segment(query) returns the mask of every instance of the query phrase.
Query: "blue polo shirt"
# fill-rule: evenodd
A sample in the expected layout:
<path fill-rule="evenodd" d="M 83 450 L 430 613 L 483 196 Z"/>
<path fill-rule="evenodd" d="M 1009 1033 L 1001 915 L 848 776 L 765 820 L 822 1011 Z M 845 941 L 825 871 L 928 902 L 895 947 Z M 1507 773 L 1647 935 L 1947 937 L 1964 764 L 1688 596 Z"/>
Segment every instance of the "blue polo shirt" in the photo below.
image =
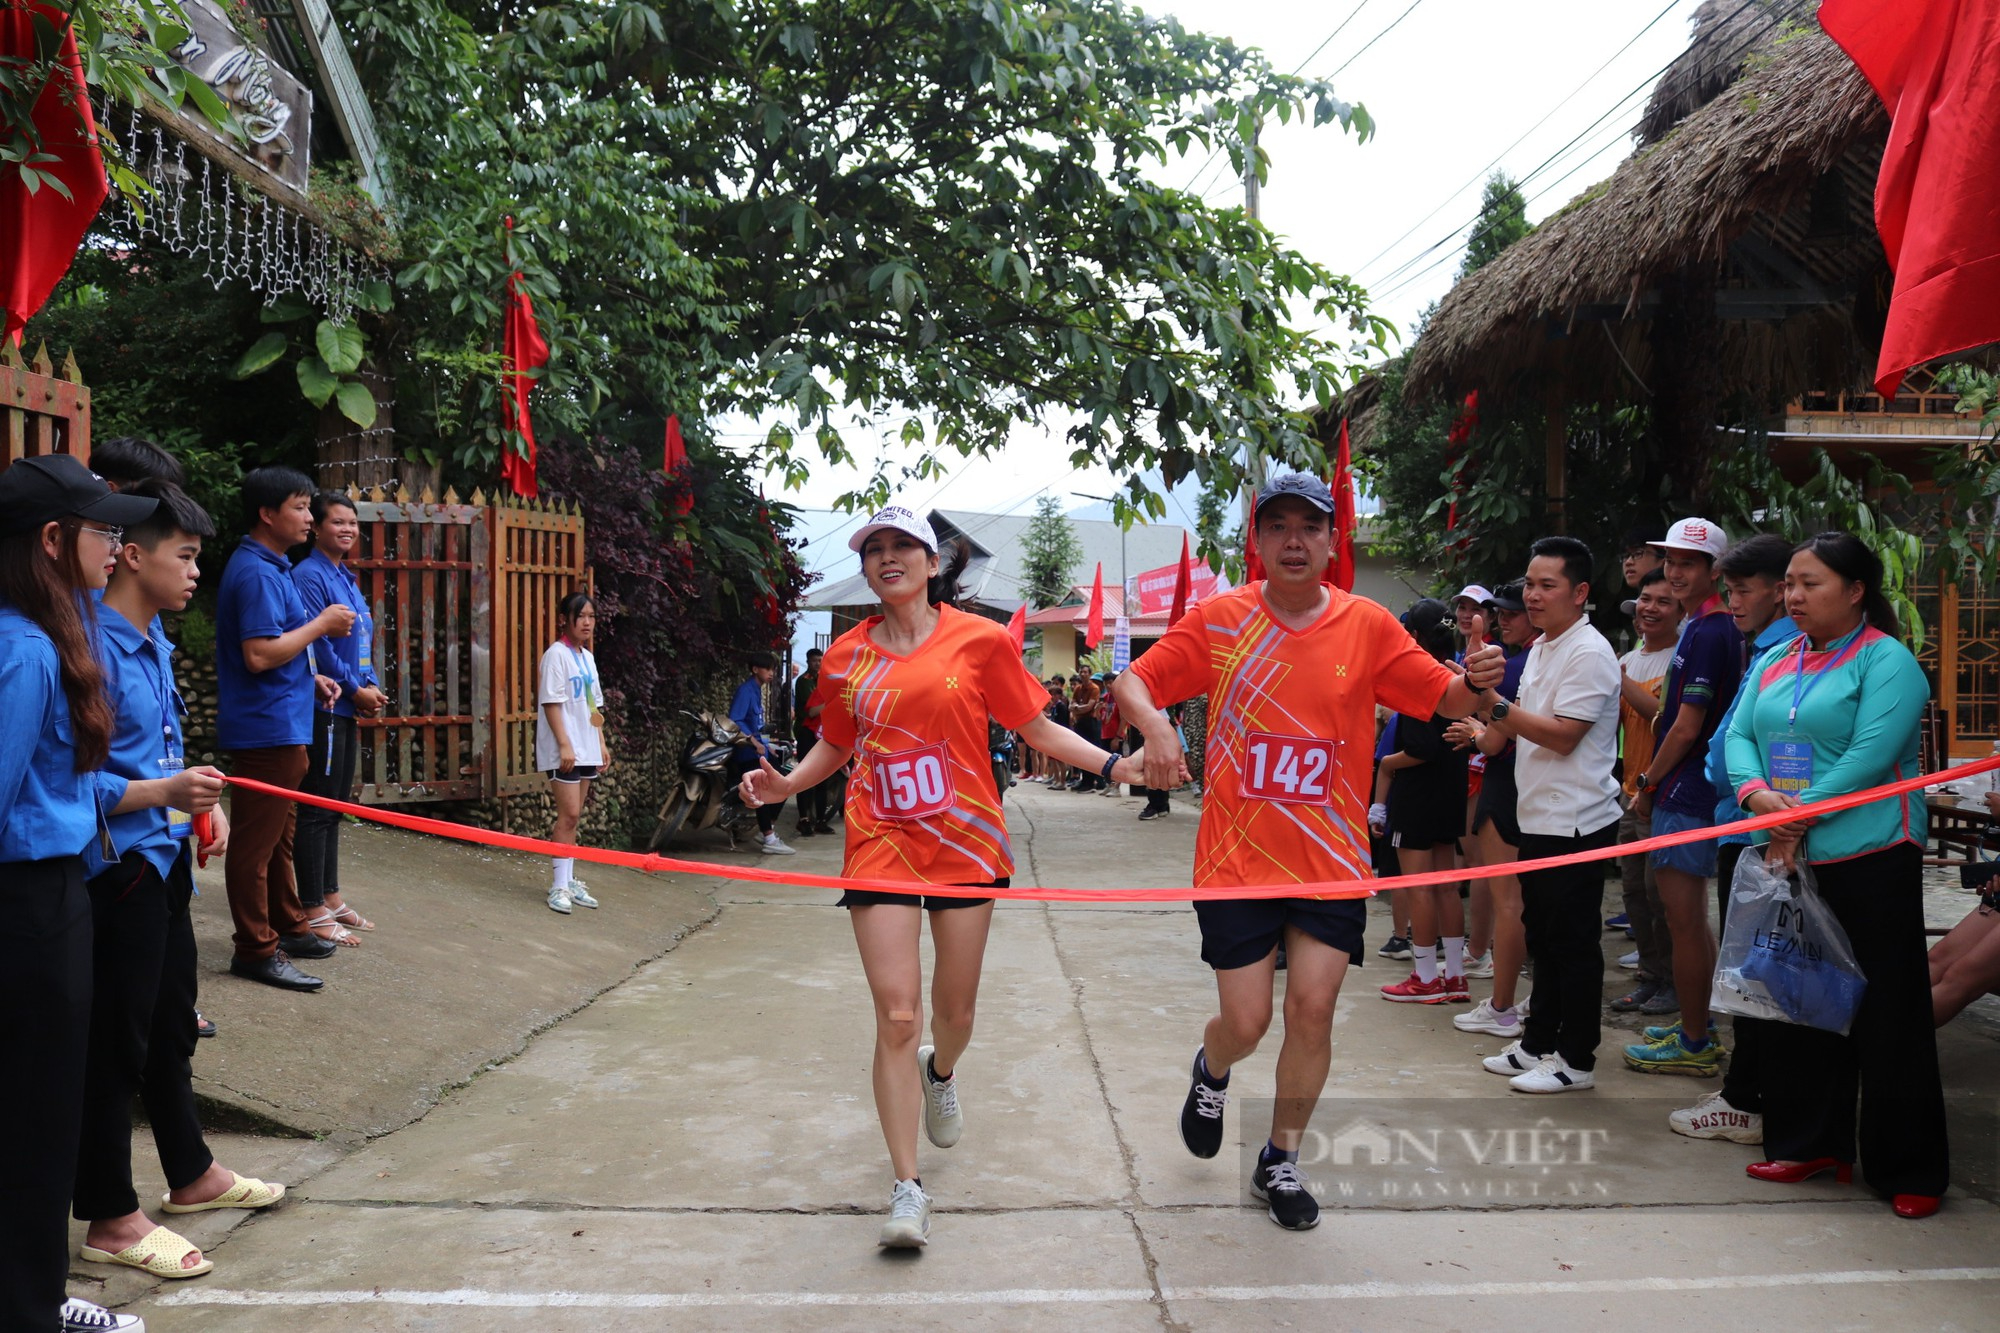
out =
<path fill-rule="evenodd" d="M 243 660 L 242 642 L 251 639 L 276 637 L 303 626 L 310 620 L 291 577 L 289 560 L 245 535 L 229 561 L 219 585 L 216 621 L 216 661 L 219 684 L 217 734 L 220 749 L 233 751 L 309 744 L 314 698 L 313 673 L 305 652 L 268 671 L 252 672 Z"/>
<path fill-rule="evenodd" d="M 173 648 L 156 617 L 145 633 L 137 629 L 124 616 L 98 605 L 100 662 L 105 671 L 107 693 L 115 708 L 116 722 L 107 764 L 96 776 L 102 809 L 110 811 L 123 799 L 131 781 L 170 777 L 184 757 L 182 722 L 185 707 L 175 687 L 171 663 Z M 85 855 L 87 876 L 100 874 L 128 854 L 138 851 L 164 879 L 183 850 L 192 825 L 185 814 L 171 818 L 166 807 L 149 807 L 107 817 L 113 852 L 107 858 L 98 840 L 92 839 Z"/>
<path fill-rule="evenodd" d="M 0 699 L 5 701 L 9 725 L 0 728 L 0 863 L 39 861 L 80 855 L 96 834 L 95 784 L 91 774 L 75 772 L 74 736 L 67 698 L 60 684 L 58 653 L 52 641 L 36 623 L 10 604 L 0 603 Z"/>
<path fill-rule="evenodd" d="M 342 692 L 330 711 L 339 716 L 354 717 L 353 693 L 364 686 L 380 686 L 372 661 L 372 617 L 365 597 L 351 571 L 316 548 L 290 573 L 308 617 L 316 615 L 329 604 L 340 603 L 353 609 L 356 619 L 352 632 L 345 637 L 323 636 L 312 644 L 313 665 L 317 672 L 337 681 Z"/>
<path fill-rule="evenodd" d="M 1732 701 L 1707 749 L 1706 777 L 1718 795 L 1714 823 L 1720 825 L 1742 819 L 1746 813 L 1737 802 L 1734 785 L 1729 782 L 1726 752 L 1728 728 L 1744 696 L 1740 691 Z M 1751 641 L 1750 661 L 1755 662 L 1771 649 L 1796 638 L 1799 632 L 1790 616 L 1780 615 Z M 1750 834 L 1731 834 L 1718 839 L 1721 844 L 1750 844 L 1753 840 Z"/>
<path fill-rule="evenodd" d="M 754 677 L 740 684 L 735 694 L 729 711 L 730 719 L 738 725 L 746 734 L 763 738 L 765 719 L 763 707 L 762 686 Z"/>

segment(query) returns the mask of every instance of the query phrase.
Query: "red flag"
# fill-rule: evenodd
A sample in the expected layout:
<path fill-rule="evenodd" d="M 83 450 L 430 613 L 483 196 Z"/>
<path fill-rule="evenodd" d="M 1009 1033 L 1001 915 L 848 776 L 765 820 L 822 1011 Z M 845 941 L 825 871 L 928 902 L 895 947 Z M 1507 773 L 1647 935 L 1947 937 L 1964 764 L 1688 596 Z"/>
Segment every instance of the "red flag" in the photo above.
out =
<path fill-rule="evenodd" d="M 1244 580 L 1246 584 L 1264 579 L 1267 575 L 1257 550 L 1255 532 L 1255 494 L 1254 489 L 1246 498 L 1244 527 L 1245 537 L 1244 563 L 1245 567 Z"/>
<path fill-rule="evenodd" d="M 1463 469 L 1462 452 L 1469 443 L 1478 421 L 1478 392 L 1467 393 L 1462 410 L 1450 429 L 1448 436 L 1448 470 L 1450 477 L 1450 502 L 1447 515 L 1446 533 L 1454 532 L 1458 526 L 1457 497 L 1460 486 L 1460 476 Z M 1461 547 L 1466 543 L 1462 537 L 1459 543 Z"/>
<path fill-rule="evenodd" d="M 1826 0 L 1818 12 L 1821 24 L 1867 78 L 1892 117 L 1874 199 L 1878 233 L 1896 278 L 1876 372 L 1876 387 L 1885 396 L 1893 396 L 1907 369 L 1930 359 L 2000 339 L 2000 82 L 1991 73 L 1993 54 L 2000 49 L 2000 0 Z"/>
<path fill-rule="evenodd" d="M 1025 648 L 1025 639 L 1027 610 L 1024 602 L 1010 617 L 1007 628 L 1017 652 L 1023 652 Z"/>
<path fill-rule="evenodd" d="M 1334 548 L 1330 571 L 1330 582 L 1344 591 L 1352 592 L 1355 580 L 1355 536 L 1356 522 L 1351 452 L 1348 419 L 1343 417 L 1340 425 L 1337 455 L 1331 487 L 1335 502 L 1334 525 Z"/>
<path fill-rule="evenodd" d="M 666 418 L 664 451 L 662 471 L 670 480 L 687 464 L 688 457 L 677 415 L 671 414 Z M 678 494 L 673 502 L 676 513 L 683 516 L 690 512 L 693 502 L 690 479 L 689 489 Z"/>
<path fill-rule="evenodd" d="M 54 161 L 30 161 L 25 167 L 60 181 L 70 197 L 45 179 L 32 194 L 16 168 L 0 168 L 0 303 L 5 303 L 0 335 L 18 343 L 23 324 L 38 312 L 68 268 L 109 191 L 74 34 L 62 7 L 33 0 L 14 0 L 0 14 L 0 57 L 25 63 L 38 59 L 35 17 L 63 33 L 54 74 L 36 102 L 33 117 L 43 153 L 53 155 Z"/>
<path fill-rule="evenodd" d="M 1104 637 L 1104 594 L 1102 565 L 1100 561 L 1096 567 L 1093 589 L 1089 602 L 1085 641 L 1086 650 L 1094 650 Z"/>
<path fill-rule="evenodd" d="M 549 349 L 540 332 L 520 270 L 510 272 L 503 349 L 504 376 L 507 387 L 507 425 L 524 437 L 525 455 L 516 453 L 510 442 L 503 446 L 502 477 L 517 496 L 537 498 L 536 448 L 528 402 L 532 380 L 528 372 L 541 368 L 548 361 Z M 514 225 L 510 216 L 505 226 L 510 234 Z M 512 264 L 511 250 L 508 246 L 508 263 Z"/>
<path fill-rule="evenodd" d="M 1169 627 L 1185 615 L 1191 588 L 1192 576 L 1188 538 L 1183 532 L 1183 545 L 1169 617 Z"/>

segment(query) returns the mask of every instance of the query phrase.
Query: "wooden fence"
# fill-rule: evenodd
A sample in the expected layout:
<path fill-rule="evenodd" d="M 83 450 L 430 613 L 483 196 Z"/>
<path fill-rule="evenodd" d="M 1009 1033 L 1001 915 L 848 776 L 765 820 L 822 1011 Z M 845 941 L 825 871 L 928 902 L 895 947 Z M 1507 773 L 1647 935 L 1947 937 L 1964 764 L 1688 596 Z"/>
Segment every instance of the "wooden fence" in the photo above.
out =
<path fill-rule="evenodd" d="M 0 344 L 0 435 L 5 454 L 0 456 L 0 469 L 19 459 L 59 453 L 71 454 L 87 464 L 90 452 L 91 426 L 90 391 L 84 384 L 72 353 L 66 353 L 59 373 L 50 360 L 45 344 L 38 348 L 32 360 L 24 361 L 18 348 L 11 343 Z"/>
<path fill-rule="evenodd" d="M 535 674 L 541 653 L 555 637 L 554 608 L 565 592 L 591 583 L 584 557 L 582 517 L 573 510 L 550 505 L 489 503 L 479 490 L 465 504 L 449 489 L 440 502 L 427 490 L 415 502 L 390 501 L 379 488 L 363 494 L 353 489 L 363 538 L 351 563 L 376 622 L 371 658 L 389 700 L 381 718 L 360 720 L 359 800 L 372 804 L 481 799 L 540 788 L 534 765 Z"/>

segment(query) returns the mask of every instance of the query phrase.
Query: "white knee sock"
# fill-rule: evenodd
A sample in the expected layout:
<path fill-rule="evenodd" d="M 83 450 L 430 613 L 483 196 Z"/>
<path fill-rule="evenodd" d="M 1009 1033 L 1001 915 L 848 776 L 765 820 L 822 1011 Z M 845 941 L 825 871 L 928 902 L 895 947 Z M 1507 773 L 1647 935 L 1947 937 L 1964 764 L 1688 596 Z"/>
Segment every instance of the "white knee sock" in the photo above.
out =
<path fill-rule="evenodd" d="M 1463 977 L 1465 970 L 1465 938 L 1461 936 L 1453 937 L 1447 936 L 1441 938 L 1445 951 L 1445 976 L 1450 977 Z"/>
<path fill-rule="evenodd" d="M 1420 981 L 1428 985 L 1438 978 L 1438 966 L 1434 943 L 1427 945 L 1413 941 L 1413 967 Z"/>
<path fill-rule="evenodd" d="M 553 870 L 552 891 L 566 888 L 570 880 L 574 862 L 574 858 L 552 858 Z"/>

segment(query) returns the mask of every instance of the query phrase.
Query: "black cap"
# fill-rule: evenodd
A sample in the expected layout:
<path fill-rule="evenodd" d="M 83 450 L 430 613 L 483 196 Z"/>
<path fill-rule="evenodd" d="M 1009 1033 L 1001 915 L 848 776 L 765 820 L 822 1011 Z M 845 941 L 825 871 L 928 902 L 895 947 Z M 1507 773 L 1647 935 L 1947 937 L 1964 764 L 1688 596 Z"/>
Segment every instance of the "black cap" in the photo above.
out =
<path fill-rule="evenodd" d="M 1667 525 L 1662 521 L 1653 520 L 1639 523 L 1628 528 L 1624 536 L 1621 549 L 1629 551 L 1637 547 L 1656 545 L 1667 537 Z"/>
<path fill-rule="evenodd" d="M 1523 599 L 1524 584 L 1517 580 L 1505 583 L 1496 588 L 1486 604 L 1499 609 L 1517 612 L 1525 612 L 1525 605 Z"/>
<path fill-rule="evenodd" d="M 153 498 L 121 495 L 71 455 L 55 454 L 20 459 L 0 473 L 0 535 L 13 535 L 38 529 L 46 523 L 68 517 L 77 517 L 121 528 L 136 524 L 151 516 L 159 503 Z"/>
<path fill-rule="evenodd" d="M 1449 608 L 1440 600 L 1425 598 L 1414 603 L 1402 616 L 1402 622 L 1412 635 L 1424 633 L 1440 625 L 1451 614 Z"/>
<path fill-rule="evenodd" d="M 1324 481 L 1310 473 L 1294 472 L 1273 479 L 1267 483 L 1257 495 L 1253 512 L 1253 520 L 1267 503 L 1281 498 L 1299 498 L 1329 515 L 1334 512 L 1335 504 L 1332 492 Z"/>

